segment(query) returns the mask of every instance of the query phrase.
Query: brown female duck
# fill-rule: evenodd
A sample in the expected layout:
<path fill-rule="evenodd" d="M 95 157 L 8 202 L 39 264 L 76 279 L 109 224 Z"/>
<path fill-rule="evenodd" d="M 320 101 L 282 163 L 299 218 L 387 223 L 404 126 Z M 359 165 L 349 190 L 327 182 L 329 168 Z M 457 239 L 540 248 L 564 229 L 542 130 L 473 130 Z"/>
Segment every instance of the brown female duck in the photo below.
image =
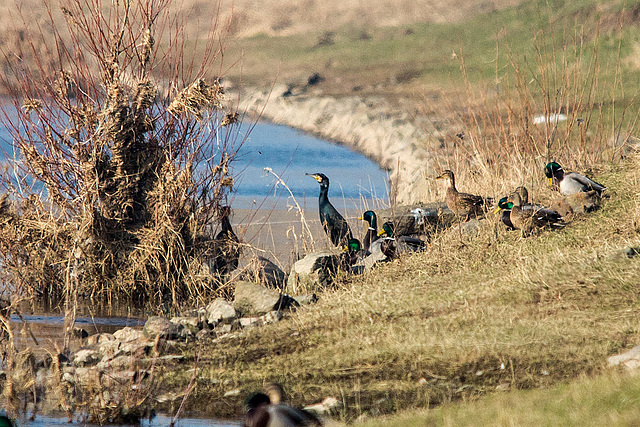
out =
<path fill-rule="evenodd" d="M 454 173 L 450 170 L 445 170 L 442 174 L 434 179 L 441 179 L 448 180 L 449 184 L 446 193 L 445 201 L 450 210 L 460 217 L 465 216 L 464 222 L 468 221 L 472 217 L 481 216 L 484 211 L 485 199 L 481 196 L 465 193 L 458 192 L 455 186 L 455 180 Z"/>

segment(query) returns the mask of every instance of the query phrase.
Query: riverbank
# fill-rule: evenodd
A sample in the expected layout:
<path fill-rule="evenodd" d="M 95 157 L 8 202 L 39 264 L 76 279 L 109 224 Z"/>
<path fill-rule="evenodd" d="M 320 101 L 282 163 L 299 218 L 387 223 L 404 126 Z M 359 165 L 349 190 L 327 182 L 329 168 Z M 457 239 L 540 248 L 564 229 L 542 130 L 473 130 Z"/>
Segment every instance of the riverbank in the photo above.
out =
<path fill-rule="evenodd" d="M 298 129 L 347 146 L 368 157 L 390 172 L 391 203 L 406 204 L 424 200 L 430 192 L 425 177 L 436 174 L 435 163 L 427 149 L 429 140 L 435 131 L 427 118 L 422 116 L 413 101 L 398 99 L 394 102 L 384 96 L 374 97 L 344 96 L 337 97 L 291 89 L 283 85 L 276 85 L 270 90 L 245 89 L 240 96 L 239 110 L 259 115 L 264 119 Z"/>

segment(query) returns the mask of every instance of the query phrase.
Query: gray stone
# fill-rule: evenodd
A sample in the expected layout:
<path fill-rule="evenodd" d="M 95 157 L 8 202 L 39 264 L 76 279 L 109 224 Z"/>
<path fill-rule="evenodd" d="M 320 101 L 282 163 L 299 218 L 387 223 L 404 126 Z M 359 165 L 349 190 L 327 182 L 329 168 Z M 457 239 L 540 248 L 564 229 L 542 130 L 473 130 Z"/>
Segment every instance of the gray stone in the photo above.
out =
<path fill-rule="evenodd" d="M 287 288 L 289 292 L 296 293 L 307 291 L 315 291 L 332 285 L 334 278 L 338 271 L 340 263 L 340 250 L 336 249 L 334 250 L 325 250 L 308 254 L 303 258 L 295 262 L 289 275 L 287 283 Z"/>
<path fill-rule="evenodd" d="M 609 366 L 616 366 L 620 365 L 630 370 L 632 370 L 640 368 L 640 345 L 637 345 L 630 350 L 626 352 L 619 355 L 612 356 L 607 359 Z"/>
<path fill-rule="evenodd" d="M 120 355 L 108 361 L 100 361 L 95 367 L 101 370 L 119 369 L 123 369 L 132 367 L 137 359 L 137 357 L 130 355 Z"/>
<path fill-rule="evenodd" d="M 87 339 L 87 345 L 89 346 L 109 341 L 115 341 L 116 339 L 113 334 L 107 333 L 97 333 L 99 334 L 90 335 Z"/>
<path fill-rule="evenodd" d="M 238 319 L 239 323 L 242 328 L 253 327 L 262 325 L 262 321 L 260 317 L 245 317 Z"/>
<path fill-rule="evenodd" d="M 113 341 L 106 341 L 100 344 L 99 345 L 99 349 L 102 356 L 102 360 L 108 360 L 114 357 L 119 351 L 121 343 L 115 340 Z"/>
<path fill-rule="evenodd" d="M 118 341 L 123 342 L 128 342 L 135 341 L 141 339 L 143 335 L 141 331 L 134 329 L 130 327 L 125 327 L 121 329 L 114 332 L 113 335 Z"/>
<path fill-rule="evenodd" d="M 205 310 L 206 314 L 206 320 L 210 325 L 215 325 L 221 322 L 227 322 L 237 317 L 236 309 L 232 305 L 223 298 L 218 298 L 208 304 Z"/>
<path fill-rule="evenodd" d="M 228 391 L 224 394 L 224 397 L 235 397 L 240 395 L 244 391 L 241 389 L 236 389 Z"/>
<path fill-rule="evenodd" d="M 297 304 L 293 298 L 274 290 L 268 289 L 263 286 L 249 282 L 240 281 L 235 284 L 235 299 L 234 304 L 236 309 L 244 314 L 261 315 L 274 310 L 287 309 Z"/>
<path fill-rule="evenodd" d="M 100 360 L 102 358 L 101 354 L 97 351 L 93 349 L 83 349 L 76 352 L 73 359 L 73 363 L 78 367 L 92 366 L 97 364 Z"/>
<path fill-rule="evenodd" d="M 275 263 L 264 257 L 258 256 L 252 259 L 242 271 L 238 273 L 238 279 L 251 282 L 258 283 L 268 288 L 284 290 L 287 283 L 287 276 Z"/>
<path fill-rule="evenodd" d="M 143 331 L 144 336 L 152 339 L 158 336 L 162 338 L 169 339 L 173 339 L 178 335 L 180 331 L 180 327 L 172 323 L 167 319 L 159 316 L 151 317 L 146 321 L 144 326 Z"/>
<path fill-rule="evenodd" d="M 218 334 L 223 334 L 230 333 L 233 329 L 233 325 L 229 324 L 220 324 L 215 328 L 215 332 Z"/>

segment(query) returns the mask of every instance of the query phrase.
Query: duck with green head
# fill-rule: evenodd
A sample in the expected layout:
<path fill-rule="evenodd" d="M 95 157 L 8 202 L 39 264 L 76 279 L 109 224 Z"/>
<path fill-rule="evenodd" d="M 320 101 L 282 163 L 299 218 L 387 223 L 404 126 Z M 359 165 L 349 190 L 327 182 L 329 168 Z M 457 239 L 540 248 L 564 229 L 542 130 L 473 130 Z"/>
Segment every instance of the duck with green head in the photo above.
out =
<path fill-rule="evenodd" d="M 369 251 L 372 243 L 379 239 L 377 228 L 377 216 L 373 211 L 369 210 L 364 212 L 364 213 L 359 219 L 368 222 L 368 228 L 363 240 L 362 245 L 362 250 Z"/>
<path fill-rule="evenodd" d="M 545 167 L 545 174 L 549 181 L 551 186 L 557 188 L 561 194 L 566 196 L 582 192 L 586 192 L 594 190 L 600 195 L 606 190 L 606 187 L 592 180 L 581 174 L 574 172 L 565 173 L 562 167 L 557 162 L 550 162 Z"/>
<path fill-rule="evenodd" d="M 528 192 L 526 187 L 520 186 L 516 188 L 515 193 L 519 195 L 521 204 L 520 208 L 524 211 L 530 211 L 534 212 L 539 216 L 544 216 L 555 222 L 562 221 L 562 216 L 557 212 L 551 209 L 545 208 L 541 206 L 528 203 Z M 513 206 L 513 202 L 507 202 L 508 197 L 503 197 L 498 203 L 498 207 L 495 211 L 495 213 L 502 211 L 501 219 L 504 224 L 511 229 L 516 229 L 511 221 L 510 217 Z"/>
<path fill-rule="evenodd" d="M 329 180 L 327 176 L 321 173 L 307 174 L 312 177 L 320 184 L 319 205 L 319 215 L 323 228 L 329 237 L 333 245 L 340 247 L 345 246 L 353 236 L 349 226 L 347 222 L 344 218 L 335 208 L 330 202 L 328 198 Z"/>
<path fill-rule="evenodd" d="M 418 238 L 410 236 L 396 236 L 394 232 L 395 228 L 392 222 L 385 222 L 382 227 L 382 231 L 378 232 L 379 236 L 385 236 L 381 240 L 381 251 L 390 258 L 400 254 L 413 252 L 424 251 L 427 247 L 427 243 Z"/>
<path fill-rule="evenodd" d="M 435 178 L 437 181 L 441 179 L 447 181 L 449 185 L 446 191 L 445 201 L 450 210 L 459 217 L 464 217 L 465 222 L 474 217 L 481 216 L 484 212 L 485 199 L 480 196 L 467 193 L 462 193 L 456 190 L 454 173 L 450 170 L 445 170 L 442 174 Z"/>
<path fill-rule="evenodd" d="M 565 227 L 561 220 L 558 220 L 556 212 L 546 209 L 523 209 L 522 199 L 519 193 L 513 193 L 507 197 L 507 202 L 512 204 L 510 215 L 510 220 L 513 227 L 522 231 L 522 235 L 529 235 L 533 230 L 547 227 L 556 229 Z"/>

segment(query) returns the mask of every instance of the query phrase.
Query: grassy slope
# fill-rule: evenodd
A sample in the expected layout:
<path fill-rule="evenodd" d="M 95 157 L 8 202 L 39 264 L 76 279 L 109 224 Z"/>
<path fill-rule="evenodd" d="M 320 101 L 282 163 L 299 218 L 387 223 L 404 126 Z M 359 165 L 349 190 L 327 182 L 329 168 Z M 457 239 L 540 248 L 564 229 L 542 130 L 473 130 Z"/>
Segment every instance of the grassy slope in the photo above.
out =
<path fill-rule="evenodd" d="M 597 31 L 601 34 L 600 62 L 602 71 L 613 73 L 619 40 L 622 39 L 622 55 L 627 56 L 638 33 L 632 26 L 632 13 L 625 15 L 625 31 L 617 31 L 622 2 L 603 3 L 590 0 L 568 2 L 557 0 L 549 2 L 549 8 L 542 2 L 525 2 L 521 5 L 487 14 L 478 14 L 461 23 L 413 23 L 398 27 L 344 27 L 333 31 L 333 45 L 317 46 L 324 33 L 321 29 L 310 28 L 308 33 L 274 37 L 261 34 L 232 41 L 225 57 L 226 65 L 237 64 L 227 72 L 229 76 L 251 83 L 276 81 L 283 82 L 303 82 L 313 72 L 318 72 L 327 79 L 320 87 L 327 93 L 349 93 L 357 86 L 361 92 L 388 93 L 400 92 L 413 93 L 431 89 L 454 89 L 462 85 L 459 55 L 461 51 L 472 81 L 504 74 L 508 61 L 508 55 L 521 60 L 525 57 L 530 66 L 535 68 L 536 56 L 535 45 L 543 39 L 551 45 L 551 28 L 555 31 L 555 47 L 568 46 L 567 56 L 572 57 L 571 47 L 583 42 L 584 54 L 590 55 L 591 43 Z M 636 70 L 628 70 L 632 76 L 637 76 Z M 628 76 L 628 80 L 636 81 L 637 77 Z M 553 18 L 549 20 L 549 9 Z"/>
<path fill-rule="evenodd" d="M 295 404 L 312 403 L 332 394 L 346 401 L 340 417 L 349 421 L 363 413 L 381 414 L 455 401 L 468 401 L 501 388 L 518 389 L 546 388 L 586 375 L 601 373 L 608 357 L 640 342 L 640 296 L 636 285 L 640 272 L 640 259 L 613 256 L 626 246 L 639 243 L 640 213 L 638 206 L 638 162 L 632 162 L 604 173 L 597 179 L 609 185 L 611 198 L 601 210 L 573 223 L 562 232 L 546 232 L 535 238 L 521 239 L 517 232 L 508 232 L 499 224 L 490 224 L 474 239 L 450 235 L 437 238 L 427 253 L 411 256 L 381 267 L 367 276 L 355 278 L 338 290 L 323 294 L 319 303 L 278 324 L 256 330 L 240 338 L 204 347 L 198 386 L 192 403 L 213 394 L 208 410 L 218 413 L 238 414 L 241 401 L 221 396 L 231 388 L 259 389 L 265 381 L 281 381 L 291 393 Z"/>

